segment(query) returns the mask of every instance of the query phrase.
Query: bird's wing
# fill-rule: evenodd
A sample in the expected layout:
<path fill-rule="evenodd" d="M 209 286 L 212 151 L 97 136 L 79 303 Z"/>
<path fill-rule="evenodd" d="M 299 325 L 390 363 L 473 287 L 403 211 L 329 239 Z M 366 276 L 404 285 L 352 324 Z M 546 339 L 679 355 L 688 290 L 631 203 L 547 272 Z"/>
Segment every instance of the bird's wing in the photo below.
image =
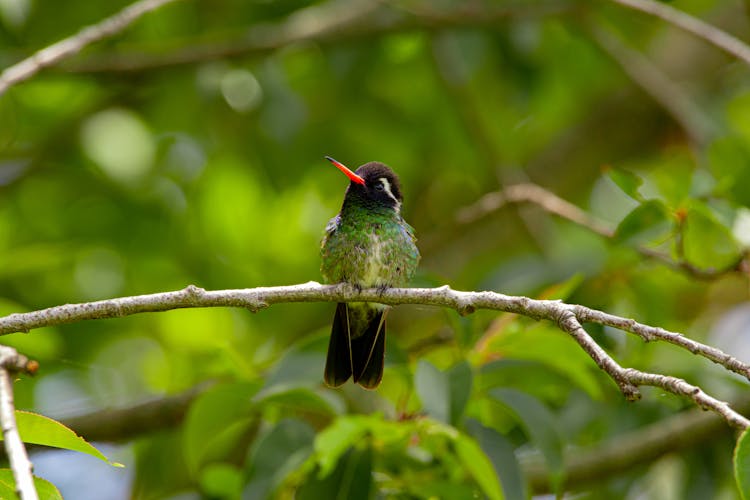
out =
<path fill-rule="evenodd" d="M 336 215 L 336 216 L 330 219 L 327 224 L 325 228 L 325 236 L 326 238 L 333 234 L 337 229 L 340 223 L 340 215 Z"/>
<path fill-rule="evenodd" d="M 414 228 L 401 218 L 402 223 L 401 226 L 403 232 L 410 238 L 412 242 L 416 242 L 417 240 Z"/>

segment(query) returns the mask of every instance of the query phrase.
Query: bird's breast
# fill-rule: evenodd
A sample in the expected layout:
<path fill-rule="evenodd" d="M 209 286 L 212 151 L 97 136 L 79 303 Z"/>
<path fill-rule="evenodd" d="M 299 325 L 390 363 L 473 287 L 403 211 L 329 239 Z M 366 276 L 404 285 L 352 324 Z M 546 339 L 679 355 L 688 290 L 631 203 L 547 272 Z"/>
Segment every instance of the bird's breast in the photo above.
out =
<path fill-rule="evenodd" d="M 348 282 L 364 288 L 387 286 L 402 286 L 407 283 L 416 267 L 418 253 L 410 233 L 397 222 L 388 220 L 366 221 L 359 219 L 343 219 L 332 233 L 325 239 L 322 251 L 323 257 L 322 270 L 327 282 Z"/>
<path fill-rule="evenodd" d="M 364 269 L 361 279 L 361 284 L 365 287 L 373 287 L 385 285 L 391 285 L 388 281 L 388 263 L 386 257 L 388 253 L 388 243 L 376 233 L 370 233 L 370 242 L 367 248 Z"/>

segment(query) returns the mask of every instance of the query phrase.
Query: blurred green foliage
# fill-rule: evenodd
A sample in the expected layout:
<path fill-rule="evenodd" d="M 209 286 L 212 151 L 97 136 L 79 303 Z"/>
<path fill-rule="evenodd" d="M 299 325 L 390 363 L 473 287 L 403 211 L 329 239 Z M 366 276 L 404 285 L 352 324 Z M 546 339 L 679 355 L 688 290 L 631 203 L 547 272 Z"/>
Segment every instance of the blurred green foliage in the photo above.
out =
<path fill-rule="evenodd" d="M 750 243 L 750 73 L 744 65 L 657 20 L 612 5 L 577 2 L 376 2 L 375 7 L 350 3 L 350 15 L 363 8 L 364 18 L 338 31 L 271 50 L 231 51 L 232 46 L 310 28 L 348 3 L 228 0 L 220 2 L 179 2 L 143 17 L 126 31 L 7 91 L 0 102 L 0 315 L 61 304 L 178 289 L 192 283 L 210 289 L 267 286 L 319 280 L 319 243 L 326 221 L 338 211 L 347 180 L 322 158 L 328 153 L 351 167 L 373 160 L 389 163 L 402 178 L 405 218 L 416 229 L 423 258 L 415 286 L 440 285 L 567 300 L 685 333 L 741 357 L 748 354 L 748 274 L 734 269 Z M 467 319 L 429 307 L 401 306 L 391 312 L 384 382 L 374 393 L 349 385 L 334 391 L 321 384 L 332 304 L 281 304 L 254 315 L 242 310 L 187 310 L 60 326 L 2 338 L 42 364 L 40 376 L 15 382 L 17 405 L 59 418 L 171 395 L 210 379 L 217 383 L 194 401 L 181 424 L 148 433 L 123 446 L 125 467 L 114 490 L 93 483 L 90 469 L 58 486 L 70 498 L 308 498 L 519 498 L 531 494 L 520 465 L 530 456 L 546 463 L 552 489 L 562 484 L 567 456 L 691 407 L 689 402 L 648 390 L 643 401 L 630 405 L 574 341 L 550 324 L 480 311 Z M 732 498 L 731 439 L 722 439 L 575 488 L 586 498 Z M 120 9 L 126 2 L 0 0 L 0 64 L 1 68 Z M 621 332 L 591 328 L 592 335 L 623 365 L 683 377 L 728 399 L 747 386 L 703 360 L 670 346 L 646 344 Z M 530 206 L 507 206 L 467 224 L 456 221 L 457 212 L 490 191 L 528 180 L 540 184 L 612 227 L 611 239 Z M 621 68 L 629 65 L 599 45 L 598 30 L 642 54 L 679 87 L 698 110 L 696 128 L 674 116 Z M 748 18 L 741 6 L 712 0 L 679 0 L 671 4 L 735 32 L 747 32 Z M 227 53 L 190 63 L 116 70 L 107 67 L 123 55 L 136 64 L 179 51 L 189 57 L 215 42 Z M 661 253 L 672 265 L 644 256 L 642 251 Z M 261 32 L 262 23 L 287 24 Z"/>

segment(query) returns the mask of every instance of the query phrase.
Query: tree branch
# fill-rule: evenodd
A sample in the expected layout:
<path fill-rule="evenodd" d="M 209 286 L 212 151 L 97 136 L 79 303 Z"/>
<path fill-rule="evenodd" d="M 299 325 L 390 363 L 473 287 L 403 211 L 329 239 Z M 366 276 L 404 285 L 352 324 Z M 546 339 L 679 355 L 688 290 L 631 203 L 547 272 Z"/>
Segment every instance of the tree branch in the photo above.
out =
<path fill-rule="evenodd" d="M 714 26 L 666 4 L 651 0 L 611 0 L 614 2 L 632 9 L 652 15 L 701 38 L 750 65 L 750 47 L 741 40 Z"/>
<path fill-rule="evenodd" d="M 214 384 L 204 382 L 180 394 L 158 398 L 122 408 L 106 409 L 82 415 L 59 419 L 62 423 L 90 441 L 100 441 L 115 442 L 128 440 L 146 433 L 176 426 L 183 420 L 190 406 L 195 399 Z"/>
<path fill-rule="evenodd" d="M 581 322 L 600 323 L 639 335 L 644 340 L 662 340 L 686 349 L 750 379 L 750 366 L 717 349 L 689 339 L 679 334 L 580 306 L 553 300 L 536 300 L 525 297 L 509 296 L 489 291 L 479 292 L 456 291 L 447 286 L 436 288 L 393 288 L 385 290 L 373 289 L 358 290 L 348 284 L 330 285 L 310 282 L 298 285 L 244 289 L 209 291 L 190 285 L 183 290 L 58 306 L 34 312 L 13 314 L 0 318 L 0 335 L 86 320 L 118 317 L 147 312 L 154 312 L 197 307 L 244 307 L 254 312 L 273 304 L 295 302 L 376 302 L 390 305 L 405 304 L 419 304 L 453 308 L 463 315 L 469 314 L 478 309 L 487 309 L 521 314 L 536 319 L 546 319 L 554 322 L 571 335 L 592 358 L 615 382 L 628 399 L 633 400 L 639 398 L 638 386 L 653 386 L 693 400 L 697 405 L 721 415 L 731 426 L 742 429 L 750 427 L 750 421 L 735 411 L 726 403 L 709 396 L 698 387 L 678 378 L 621 367 L 582 329 Z"/>
<path fill-rule="evenodd" d="M 726 425 L 717 415 L 697 410 L 690 410 L 664 419 L 639 429 L 611 439 L 595 448 L 570 451 L 566 454 L 563 487 L 570 490 L 592 482 L 600 482 L 637 467 L 646 465 L 666 454 L 698 447 L 709 441 L 728 434 Z M 524 474 L 533 492 L 537 494 L 548 493 L 554 491 L 550 479 L 550 474 L 543 459 L 535 457 L 523 464 Z M 750 411 L 750 401 L 746 399 L 737 403 L 737 407 L 744 411 Z"/>
<path fill-rule="evenodd" d="M 606 238 L 612 238 L 615 232 L 603 222 L 592 216 L 575 205 L 559 197 L 550 191 L 536 184 L 530 183 L 512 185 L 502 190 L 489 193 L 485 195 L 476 202 L 458 211 L 456 217 L 456 221 L 462 224 L 471 223 L 488 214 L 498 210 L 507 204 L 530 203 L 537 205 L 546 211 L 582 226 L 597 234 Z"/>
<path fill-rule="evenodd" d="M 24 356 L 18 354 L 13 348 L 6 346 L 0 346 L 0 422 L 2 427 L 4 446 L 9 459 L 16 486 L 16 491 L 22 500 L 37 500 L 38 496 L 33 481 L 32 466 L 21 438 L 16 423 L 11 374 L 21 371 L 31 373 L 35 372 L 38 365 Z"/>
<path fill-rule="evenodd" d="M 564 488 L 573 489 L 591 482 L 602 481 L 637 467 L 646 465 L 666 454 L 698 447 L 723 435 L 730 435 L 724 419 L 714 413 L 696 409 L 682 412 L 631 432 L 613 438 L 593 448 L 568 451 L 565 459 Z M 59 419 L 62 423 L 90 441 L 120 442 L 143 434 L 173 427 L 181 423 L 191 403 L 212 385 L 202 384 L 182 393 L 150 400 L 146 402 L 119 408 L 103 410 L 65 419 Z M 533 492 L 539 494 L 553 492 L 549 472 L 543 458 L 534 455 L 522 463 L 523 472 Z M 750 400 L 744 399 L 735 404 L 742 412 L 750 411 Z"/>
<path fill-rule="evenodd" d="M 476 202 L 459 210 L 456 216 L 456 221 L 463 224 L 471 223 L 486 215 L 499 209 L 508 204 L 531 203 L 538 206 L 547 212 L 561 217 L 589 230 L 594 233 L 611 240 L 615 235 L 615 231 L 596 218 L 541 186 L 531 183 L 524 183 L 511 186 L 485 195 Z M 737 261 L 724 268 L 718 269 L 703 269 L 695 266 L 684 260 L 675 261 L 669 256 L 649 248 L 637 246 L 633 249 L 644 257 L 653 260 L 698 279 L 705 280 L 711 280 L 732 272 L 745 272 L 747 256 L 742 254 Z"/>
<path fill-rule="evenodd" d="M 254 26 L 246 36 L 220 43 L 195 45 L 159 55 L 141 53 L 96 55 L 72 68 L 75 72 L 95 72 L 140 71 L 195 63 L 223 58 L 264 53 L 292 44 L 305 41 L 331 42 L 417 29 L 429 30 L 465 26 L 487 26 L 509 16 L 549 15 L 571 10 L 571 6 L 556 2 L 495 8 L 476 7 L 481 4 L 468 3 L 452 9 L 393 9 L 380 2 L 330 2 L 297 11 L 280 24 Z M 622 5 L 660 18 L 705 40 L 750 64 L 750 47 L 739 39 L 714 26 L 667 5 L 651 0 L 611 0 Z"/>
<path fill-rule="evenodd" d="M 590 25 L 590 31 L 599 46 L 612 60 L 618 64 L 626 75 L 664 109 L 685 132 L 696 145 L 703 145 L 707 143 L 713 134 L 715 127 L 705 112 L 693 101 L 685 90 L 670 79 L 660 68 L 639 52 L 624 45 L 618 38 L 595 25 Z"/>
<path fill-rule="evenodd" d="M 77 53 L 88 45 L 121 32 L 141 16 L 166 4 L 174 2 L 176 0 L 140 0 L 96 24 L 84 28 L 76 34 L 55 43 L 35 53 L 31 56 L 5 69 L 0 75 L 0 96 L 15 84 L 27 80 L 44 68 L 51 66 Z"/>
<path fill-rule="evenodd" d="M 551 1 L 545 4 L 503 6 L 491 8 L 478 8 L 473 4 L 466 4 L 459 8 L 434 10 L 417 14 L 392 8 L 377 0 L 346 0 L 342 1 L 332 1 L 302 9 L 293 13 L 280 23 L 269 23 L 252 26 L 246 35 L 222 42 L 206 44 L 196 44 L 170 52 L 155 55 L 150 53 L 108 54 L 94 56 L 68 69 L 75 72 L 135 72 L 203 62 L 219 59 L 265 54 L 290 45 L 306 42 L 328 43 L 345 41 L 418 29 L 429 30 L 465 26 L 489 26 L 508 17 L 552 14 L 570 10 L 570 6 L 562 2 Z"/>

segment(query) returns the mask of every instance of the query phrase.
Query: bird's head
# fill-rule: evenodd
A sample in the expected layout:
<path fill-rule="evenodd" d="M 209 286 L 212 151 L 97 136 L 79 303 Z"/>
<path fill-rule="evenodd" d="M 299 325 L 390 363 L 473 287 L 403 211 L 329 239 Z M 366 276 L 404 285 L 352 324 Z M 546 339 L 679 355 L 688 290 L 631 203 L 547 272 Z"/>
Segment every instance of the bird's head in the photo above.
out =
<path fill-rule="evenodd" d="M 346 193 L 345 199 L 353 199 L 378 206 L 389 207 L 399 213 L 403 198 L 398 177 L 388 166 L 378 162 L 370 162 L 361 166 L 354 172 L 336 160 L 327 156 L 326 159 L 343 172 L 351 181 Z"/>

